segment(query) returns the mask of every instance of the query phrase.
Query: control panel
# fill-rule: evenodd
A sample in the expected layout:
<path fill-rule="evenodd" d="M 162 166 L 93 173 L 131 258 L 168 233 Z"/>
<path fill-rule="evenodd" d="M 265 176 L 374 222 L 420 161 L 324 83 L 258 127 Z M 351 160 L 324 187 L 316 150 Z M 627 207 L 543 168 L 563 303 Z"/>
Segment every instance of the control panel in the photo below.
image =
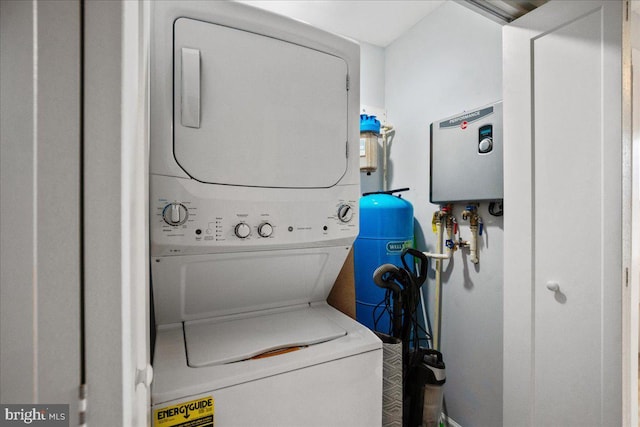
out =
<path fill-rule="evenodd" d="M 479 142 L 478 143 L 478 152 L 481 154 L 486 154 L 492 151 L 493 147 L 493 124 L 489 124 L 483 126 L 479 128 L 478 137 Z"/>
<path fill-rule="evenodd" d="M 341 244 L 340 239 L 350 243 L 358 232 L 358 201 L 349 199 L 347 195 L 355 194 L 349 185 L 342 188 L 305 190 L 271 189 L 272 198 L 267 197 L 265 189 L 244 188 L 221 186 L 214 200 L 199 194 L 200 187 L 205 185 L 192 180 L 152 175 L 151 198 L 151 246 L 152 256 L 197 254 L 293 247 L 303 245 L 321 246 Z M 304 192 L 309 199 L 301 201 L 299 193 L 294 201 L 287 198 L 291 191 Z M 253 196 L 243 200 L 241 192 L 255 192 L 261 194 L 260 198 Z M 346 197 L 340 197 L 341 191 Z"/>

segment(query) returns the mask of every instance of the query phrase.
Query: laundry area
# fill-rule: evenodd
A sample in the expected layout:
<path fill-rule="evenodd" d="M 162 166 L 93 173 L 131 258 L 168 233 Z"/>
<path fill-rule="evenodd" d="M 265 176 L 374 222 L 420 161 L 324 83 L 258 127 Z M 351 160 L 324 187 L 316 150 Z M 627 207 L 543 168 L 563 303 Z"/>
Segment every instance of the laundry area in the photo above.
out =
<path fill-rule="evenodd" d="M 0 3 L 1 150 L 0 425 L 20 424 L 33 414 L 59 409 L 65 425 L 184 427 L 332 427 L 637 426 L 640 317 L 640 93 L 640 0 L 263 1 L 8 1 Z"/>

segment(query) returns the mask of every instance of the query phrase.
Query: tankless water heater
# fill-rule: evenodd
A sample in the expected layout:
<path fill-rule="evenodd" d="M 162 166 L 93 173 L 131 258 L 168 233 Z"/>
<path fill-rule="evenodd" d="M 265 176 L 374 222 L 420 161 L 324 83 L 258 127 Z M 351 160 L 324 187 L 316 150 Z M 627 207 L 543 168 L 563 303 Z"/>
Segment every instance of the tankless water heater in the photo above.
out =
<path fill-rule="evenodd" d="M 502 121 L 502 101 L 431 123 L 430 180 L 430 202 L 435 203 L 479 201 L 501 200 L 503 196 L 503 144 Z"/>

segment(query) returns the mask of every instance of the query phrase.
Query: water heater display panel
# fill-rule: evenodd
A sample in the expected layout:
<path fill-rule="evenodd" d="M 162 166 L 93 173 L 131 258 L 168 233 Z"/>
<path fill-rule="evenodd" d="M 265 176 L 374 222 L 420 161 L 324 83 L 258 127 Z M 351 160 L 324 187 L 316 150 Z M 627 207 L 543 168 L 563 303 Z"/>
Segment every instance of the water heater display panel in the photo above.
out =
<path fill-rule="evenodd" d="M 503 198 L 503 148 L 502 125 L 502 101 L 494 104 L 431 123 L 430 178 L 430 202 L 435 203 L 498 200 Z"/>

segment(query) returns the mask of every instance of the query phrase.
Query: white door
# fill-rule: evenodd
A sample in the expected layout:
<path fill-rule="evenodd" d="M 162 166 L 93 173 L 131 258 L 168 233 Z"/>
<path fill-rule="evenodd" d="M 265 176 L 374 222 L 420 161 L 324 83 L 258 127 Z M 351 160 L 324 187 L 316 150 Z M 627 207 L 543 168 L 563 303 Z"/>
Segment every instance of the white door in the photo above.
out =
<path fill-rule="evenodd" d="M 79 213 L 82 200 L 79 189 L 82 178 L 81 161 L 81 96 L 80 71 L 82 30 L 80 1 L 53 2 L 43 1 L 18 2 L 3 0 L 0 4 L 0 398 L 1 404 L 19 404 L 26 414 L 33 409 L 32 403 L 41 405 L 68 404 L 67 425 L 78 425 L 78 390 L 82 381 L 81 322 L 82 252 L 80 246 L 82 218 Z M 0 424 L 5 424 L 6 412 L 1 411 Z"/>
<path fill-rule="evenodd" d="M 622 391 L 621 341 L 622 325 L 621 292 L 623 284 L 623 230 L 622 45 L 623 1 L 552 1 L 504 28 L 504 70 L 505 204 L 509 214 L 505 215 L 504 340 L 504 425 L 564 426 L 621 425 Z"/>

